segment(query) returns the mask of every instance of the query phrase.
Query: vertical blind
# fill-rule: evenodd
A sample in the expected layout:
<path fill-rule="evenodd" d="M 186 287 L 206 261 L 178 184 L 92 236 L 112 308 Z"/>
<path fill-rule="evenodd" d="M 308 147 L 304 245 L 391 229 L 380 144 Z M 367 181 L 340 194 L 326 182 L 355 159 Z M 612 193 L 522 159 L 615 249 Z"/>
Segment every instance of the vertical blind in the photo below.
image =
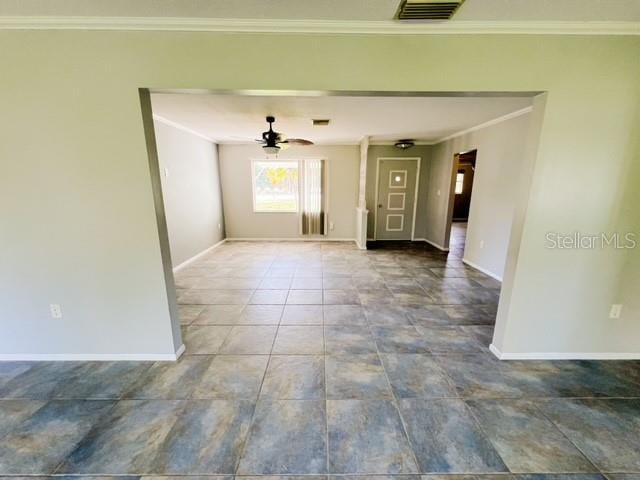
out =
<path fill-rule="evenodd" d="M 302 209 L 302 233 L 306 235 L 325 235 L 325 230 L 324 193 L 324 182 L 325 160 L 304 160 L 304 183 Z"/>

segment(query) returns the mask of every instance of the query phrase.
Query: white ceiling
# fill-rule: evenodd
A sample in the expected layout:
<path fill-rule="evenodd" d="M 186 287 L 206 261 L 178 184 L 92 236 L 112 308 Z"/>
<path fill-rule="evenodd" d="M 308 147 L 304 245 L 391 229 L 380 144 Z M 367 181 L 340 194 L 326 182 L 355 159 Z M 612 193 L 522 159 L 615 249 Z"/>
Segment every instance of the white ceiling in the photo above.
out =
<path fill-rule="evenodd" d="M 152 94 L 153 114 L 178 124 L 218 143 L 245 143 L 261 136 L 261 132 L 267 130 L 266 115 L 276 116 L 275 130 L 293 138 L 305 138 L 320 144 L 356 144 L 365 136 L 370 136 L 372 142 L 387 142 L 408 138 L 429 143 L 516 111 L 531 105 L 531 98 L 505 97 L 358 97 L 330 96 L 321 97 L 212 95 L 208 94 Z M 312 118 L 327 118 L 331 121 L 329 126 L 312 126 Z"/>
<path fill-rule="evenodd" d="M 78 16 L 101 17 L 155 17 L 200 18 L 348 20 L 367 21 L 381 21 L 393 19 L 400 0 L 100 0 L 0 0 L 0 16 Z M 452 21 L 640 21 L 640 0 L 466 0 Z"/>

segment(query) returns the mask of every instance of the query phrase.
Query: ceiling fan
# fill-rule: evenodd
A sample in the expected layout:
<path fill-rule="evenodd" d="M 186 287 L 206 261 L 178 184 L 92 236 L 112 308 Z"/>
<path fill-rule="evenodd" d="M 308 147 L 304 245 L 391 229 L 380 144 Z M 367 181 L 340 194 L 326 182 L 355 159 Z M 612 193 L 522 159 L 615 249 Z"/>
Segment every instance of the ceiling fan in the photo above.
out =
<path fill-rule="evenodd" d="M 292 145 L 299 145 L 304 146 L 313 145 L 313 142 L 309 140 L 297 138 L 287 138 L 282 134 L 273 130 L 273 123 L 275 123 L 275 116 L 267 116 L 266 120 L 269 124 L 269 130 L 262 133 L 262 139 L 256 139 L 256 141 L 262 143 L 263 150 L 268 154 L 276 154 L 281 150 L 288 148 Z"/>

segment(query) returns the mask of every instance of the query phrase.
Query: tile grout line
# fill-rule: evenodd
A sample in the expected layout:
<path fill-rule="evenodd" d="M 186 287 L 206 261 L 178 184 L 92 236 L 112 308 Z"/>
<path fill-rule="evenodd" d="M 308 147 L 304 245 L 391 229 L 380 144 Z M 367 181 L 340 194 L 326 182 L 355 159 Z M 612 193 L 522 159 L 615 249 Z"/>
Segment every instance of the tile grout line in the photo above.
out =
<path fill-rule="evenodd" d="M 365 314 L 365 319 L 367 323 L 367 327 L 376 347 L 377 356 L 380 363 L 392 397 L 392 404 L 396 409 L 407 443 L 411 452 L 414 463 L 416 467 L 416 474 L 421 474 L 421 469 L 415 449 L 408 434 L 408 432 L 404 418 L 400 409 L 398 400 L 389 377 L 381 354 L 369 321 Z"/>
<path fill-rule="evenodd" d="M 553 426 L 570 444 L 574 446 L 579 453 L 587 460 L 587 462 L 593 466 L 596 472 L 603 474 L 602 470 L 598 467 L 584 451 L 570 438 L 567 435 L 546 413 L 536 402 L 532 402 L 535 409 L 537 411 L 546 419 L 550 422 Z M 557 400 L 562 398 L 554 398 Z"/>
<path fill-rule="evenodd" d="M 329 420 L 328 397 L 327 368 L 327 355 L 326 332 L 326 328 L 324 314 L 324 299 L 323 297 L 322 314 L 323 347 L 323 373 L 324 387 L 323 391 L 324 393 L 325 415 L 325 447 L 326 463 L 325 467 L 327 476 L 330 474 L 330 458 L 329 435 Z"/>
<path fill-rule="evenodd" d="M 280 320 L 277 326 L 275 334 L 272 341 L 270 352 L 268 355 L 267 363 L 265 367 L 255 400 L 254 406 L 250 422 L 248 427 L 246 436 L 242 444 L 236 463 L 233 474 L 231 475 L 237 475 L 242 460 L 245 454 L 250 438 L 252 429 L 254 425 L 257 410 L 266 376 L 268 371 L 272 356 L 273 349 L 277 338 L 281 319 L 283 313 L 281 311 Z M 269 265 L 271 266 L 273 262 Z"/>

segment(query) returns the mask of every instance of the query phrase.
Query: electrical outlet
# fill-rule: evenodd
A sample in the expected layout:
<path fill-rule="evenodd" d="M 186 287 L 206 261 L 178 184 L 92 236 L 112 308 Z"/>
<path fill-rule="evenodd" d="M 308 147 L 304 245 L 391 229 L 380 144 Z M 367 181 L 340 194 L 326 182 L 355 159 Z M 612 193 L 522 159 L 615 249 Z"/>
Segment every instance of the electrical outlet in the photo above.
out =
<path fill-rule="evenodd" d="M 169 176 L 169 170 L 166 166 L 164 169 L 164 174 L 165 178 L 168 178 Z"/>
<path fill-rule="evenodd" d="M 218 225 L 218 230 L 221 231 L 221 223 L 218 223 L 217 227 Z"/>
<path fill-rule="evenodd" d="M 621 304 L 612 304 L 609 317 L 612 319 L 618 319 L 621 317 L 621 313 L 623 305 Z"/>
<path fill-rule="evenodd" d="M 439 196 L 441 195 L 441 192 L 439 188 L 436 193 L 438 197 Z"/>
<path fill-rule="evenodd" d="M 485 244 L 484 241 L 485 240 L 481 240 L 479 243 L 479 248 L 482 249 L 483 249 Z"/>
<path fill-rule="evenodd" d="M 61 307 L 59 304 L 50 304 L 50 311 L 51 317 L 55 319 L 59 319 L 63 317 Z"/>
<path fill-rule="evenodd" d="M 329 222 L 329 230 L 333 231 L 335 226 L 334 223 L 335 222 Z"/>

